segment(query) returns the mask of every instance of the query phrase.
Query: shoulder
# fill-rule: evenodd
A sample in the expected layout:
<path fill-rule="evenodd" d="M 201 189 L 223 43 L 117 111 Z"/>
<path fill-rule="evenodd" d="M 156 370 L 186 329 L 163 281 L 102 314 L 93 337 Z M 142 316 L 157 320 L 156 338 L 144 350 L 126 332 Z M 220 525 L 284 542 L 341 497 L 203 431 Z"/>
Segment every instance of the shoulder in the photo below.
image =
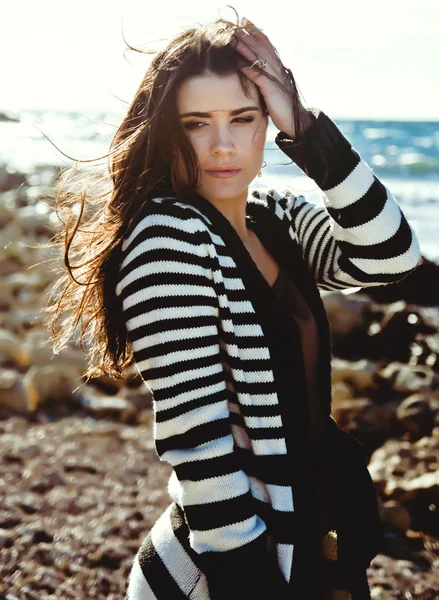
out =
<path fill-rule="evenodd" d="M 195 273 L 203 275 L 206 279 L 210 279 L 211 261 L 209 254 L 209 244 L 204 233 L 208 229 L 202 217 L 194 207 L 180 202 L 175 198 L 153 198 L 146 203 L 131 221 L 122 241 L 119 265 L 119 274 L 116 290 L 117 296 L 122 296 L 126 287 L 133 281 L 137 281 L 141 275 L 143 283 L 148 278 L 155 279 L 160 272 L 162 278 L 169 276 L 175 281 L 182 277 L 189 277 Z"/>
<path fill-rule="evenodd" d="M 192 234 L 193 242 L 202 238 L 201 234 L 208 229 L 208 219 L 192 205 L 180 201 L 174 197 L 157 197 L 148 200 L 133 220 L 129 222 L 122 245 L 122 251 L 124 252 L 146 238 L 156 237 L 181 239 L 181 236 Z"/>
<path fill-rule="evenodd" d="M 259 188 L 251 191 L 249 195 L 248 202 L 249 211 L 252 212 L 267 210 L 272 212 L 282 220 L 285 216 L 286 212 L 290 214 L 296 202 L 302 196 L 295 196 L 288 188 L 280 189 L 276 189 L 272 188 L 268 189 L 263 189 Z"/>

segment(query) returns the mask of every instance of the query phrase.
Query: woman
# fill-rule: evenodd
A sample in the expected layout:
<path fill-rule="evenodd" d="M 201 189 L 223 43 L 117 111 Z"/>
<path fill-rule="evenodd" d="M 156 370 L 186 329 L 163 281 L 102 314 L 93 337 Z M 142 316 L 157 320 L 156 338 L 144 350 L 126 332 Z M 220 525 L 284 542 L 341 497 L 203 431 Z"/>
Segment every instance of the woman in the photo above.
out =
<path fill-rule="evenodd" d="M 67 307 L 77 312 L 69 334 L 85 312 L 97 307 L 90 322 L 89 353 L 113 376 L 133 362 L 153 394 L 154 437 L 157 456 L 174 468 L 167 487 L 172 501 L 145 537 L 132 565 L 126 596 L 128 600 L 275 598 L 305 599 L 370 598 L 366 569 L 383 544 L 375 493 L 363 446 L 338 427 L 331 417 L 331 350 L 329 325 L 319 291 L 394 283 L 411 274 L 421 260 L 418 240 L 389 190 L 381 183 L 326 114 L 301 104 L 293 77 L 264 33 L 245 19 L 240 26 L 220 19 L 179 34 L 154 58 L 118 132 L 112 150 L 112 196 L 97 218 L 91 244 L 86 245 L 88 231 L 77 227 L 66 243 L 66 257 L 76 234 L 76 254 L 86 253 L 101 279 L 87 284 L 82 295 L 70 280 L 56 306 L 56 318 Z M 269 117 L 279 130 L 275 143 L 324 191 L 324 209 L 290 192 L 247 190 L 262 165 Z M 68 336 L 57 338 L 60 348 Z"/>

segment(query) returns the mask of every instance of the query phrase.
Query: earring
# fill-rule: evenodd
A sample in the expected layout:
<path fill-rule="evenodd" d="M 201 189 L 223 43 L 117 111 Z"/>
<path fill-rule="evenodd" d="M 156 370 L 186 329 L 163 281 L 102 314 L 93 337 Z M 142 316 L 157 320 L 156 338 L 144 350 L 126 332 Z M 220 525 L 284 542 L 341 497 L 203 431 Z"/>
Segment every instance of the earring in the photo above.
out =
<path fill-rule="evenodd" d="M 263 163 L 262 168 L 264 168 L 267 164 L 264 159 L 264 165 Z M 258 177 L 261 177 L 262 176 L 262 172 L 261 171 L 258 173 Z"/>

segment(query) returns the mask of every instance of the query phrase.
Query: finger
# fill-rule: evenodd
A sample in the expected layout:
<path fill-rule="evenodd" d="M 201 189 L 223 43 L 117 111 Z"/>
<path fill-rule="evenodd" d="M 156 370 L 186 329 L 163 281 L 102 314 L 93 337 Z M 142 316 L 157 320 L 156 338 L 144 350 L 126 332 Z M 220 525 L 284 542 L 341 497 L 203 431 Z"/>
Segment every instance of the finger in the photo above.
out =
<path fill-rule="evenodd" d="M 250 67 L 244 66 L 245 67 L 241 67 L 241 69 L 248 78 L 253 81 L 259 85 L 260 82 L 257 80 L 261 79 L 261 82 L 264 78 L 263 79 L 264 72 L 260 69 L 254 69 Z"/>
<path fill-rule="evenodd" d="M 253 62 L 259 58 L 259 57 L 255 50 L 253 50 L 251 46 L 240 40 L 236 39 L 233 45 L 235 49 L 239 51 L 244 57 Z M 275 70 L 277 74 L 282 73 L 282 66 L 276 58 L 276 61 L 271 61 L 267 61 L 267 65 L 266 70 L 276 69 Z M 271 63 L 273 62 L 273 66 Z"/>
<path fill-rule="evenodd" d="M 260 29 L 253 24 L 249 19 L 243 18 L 245 20 L 244 24 L 249 33 L 259 40 L 269 51 L 273 51 L 273 46 L 270 41 L 267 35 Z"/>
<path fill-rule="evenodd" d="M 257 59 L 259 57 L 258 56 L 254 48 L 240 39 L 236 38 L 235 50 L 236 49 L 237 50 L 246 58 L 253 61 Z"/>
<path fill-rule="evenodd" d="M 271 59 L 278 60 L 275 49 L 269 41 L 266 42 L 262 39 L 255 35 L 245 32 L 242 30 L 236 30 L 234 34 L 237 40 L 238 40 L 250 47 L 256 54 L 264 53 L 266 56 L 267 52 L 268 52 Z"/>

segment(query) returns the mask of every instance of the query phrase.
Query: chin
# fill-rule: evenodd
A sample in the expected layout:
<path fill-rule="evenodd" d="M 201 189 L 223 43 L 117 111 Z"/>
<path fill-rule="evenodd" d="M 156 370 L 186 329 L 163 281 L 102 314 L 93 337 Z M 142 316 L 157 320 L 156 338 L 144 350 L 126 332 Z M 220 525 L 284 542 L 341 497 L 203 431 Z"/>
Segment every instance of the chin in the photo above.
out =
<path fill-rule="evenodd" d="M 209 197 L 225 198 L 238 196 L 243 193 L 247 192 L 249 184 L 244 185 L 240 184 L 224 183 L 219 180 L 218 179 L 219 183 L 215 185 L 202 185 L 195 190 L 200 194 Z"/>

